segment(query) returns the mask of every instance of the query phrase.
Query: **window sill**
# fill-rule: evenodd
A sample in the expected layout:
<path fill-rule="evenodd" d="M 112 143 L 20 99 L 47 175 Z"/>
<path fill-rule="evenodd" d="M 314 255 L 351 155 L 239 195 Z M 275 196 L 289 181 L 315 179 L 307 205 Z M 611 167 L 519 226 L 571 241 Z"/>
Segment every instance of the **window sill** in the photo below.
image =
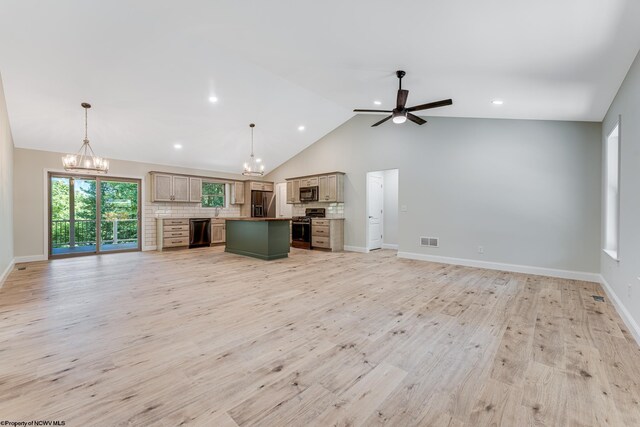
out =
<path fill-rule="evenodd" d="M 621 260 L 619 260 L 617 252 L 611 251 L 612 250 L 603 249 L 603 252 L 612 258 L 614 261 L 618 262 Z"/>

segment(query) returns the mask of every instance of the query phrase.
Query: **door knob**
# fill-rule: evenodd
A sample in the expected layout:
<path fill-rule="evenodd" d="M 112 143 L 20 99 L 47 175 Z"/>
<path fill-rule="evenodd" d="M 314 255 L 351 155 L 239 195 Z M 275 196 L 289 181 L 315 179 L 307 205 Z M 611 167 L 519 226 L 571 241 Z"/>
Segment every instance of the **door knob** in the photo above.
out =
<path fill-rule="evenodd" d="M 374 217 L 372 216 L 367 217 L 370 219 L 371 219 Z"/>

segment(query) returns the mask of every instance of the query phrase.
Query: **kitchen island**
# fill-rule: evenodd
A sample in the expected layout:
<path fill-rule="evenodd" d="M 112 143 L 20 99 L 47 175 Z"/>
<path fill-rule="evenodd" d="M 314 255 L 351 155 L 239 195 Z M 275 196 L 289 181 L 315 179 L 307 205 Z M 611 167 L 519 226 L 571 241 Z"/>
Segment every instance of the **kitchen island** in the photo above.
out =
<path fill-rule="evenodd" d="M 291 218 L 236 218 L 226 217 L 226 242 L 225 251 L 236 254 L 248 256 L 265 260 L 271 260 L 288 257 L 290 249 L 290 224 Z"/>

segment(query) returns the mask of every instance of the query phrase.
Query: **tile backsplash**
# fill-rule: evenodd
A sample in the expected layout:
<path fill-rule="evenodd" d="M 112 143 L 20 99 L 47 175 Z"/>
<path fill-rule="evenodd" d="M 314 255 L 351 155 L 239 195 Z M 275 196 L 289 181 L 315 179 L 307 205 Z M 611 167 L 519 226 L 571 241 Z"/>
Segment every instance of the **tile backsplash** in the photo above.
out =
<path fill-rule="evenodd" d="M 216 208 L 203 208 L 200 203 L 145 202 L 143 213 L 145 222 L 144 239 L 144 249 L 156 247 L 156 218 L 192 218 L 199 217 L 206 218 L 215 216 Z M 240 216 L 240 206 L 231 205 L 228 207 L 220 208 L 218 216 L 225 217 L 233 217 Z"/>
<path fill-rule="evenodd" d="M 293 204 L 292 216 L 304 216 L 306 208 L 326 208 L 326 218 L 344 218 L 344 203 L 321 203 Z"/>

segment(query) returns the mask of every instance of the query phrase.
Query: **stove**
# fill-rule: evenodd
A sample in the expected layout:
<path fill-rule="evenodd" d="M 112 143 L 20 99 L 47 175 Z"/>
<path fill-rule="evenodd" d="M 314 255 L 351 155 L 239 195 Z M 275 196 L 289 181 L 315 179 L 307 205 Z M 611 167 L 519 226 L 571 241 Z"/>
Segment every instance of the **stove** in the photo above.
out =
<path fill-rule="evenodd" d="M 311 249 L 311 223 L 312 218 L 325 218 L 325 208 L 307 208 L 305 211 L 305 216 L 297 216 L 292 218 L 292 246 L 298 248 Z"/>

